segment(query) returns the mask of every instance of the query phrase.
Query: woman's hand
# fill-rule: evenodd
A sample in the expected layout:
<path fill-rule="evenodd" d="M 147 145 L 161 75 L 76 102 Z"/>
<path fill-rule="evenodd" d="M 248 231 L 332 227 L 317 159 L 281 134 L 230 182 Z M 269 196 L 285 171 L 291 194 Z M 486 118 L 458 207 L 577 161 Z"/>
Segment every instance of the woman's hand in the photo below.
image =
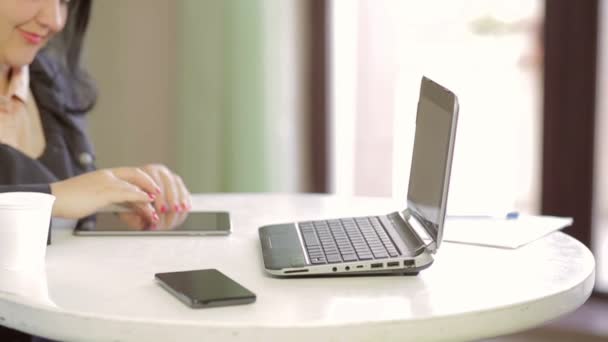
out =
<path fill-rule="evenodd" d="M 146 173 L 159 185 L 162 195 L 157 197 L 153 204 L 158 212 L 162 214 L 173 212 L 176 213 L 188 212 L 191 208 L 191 200 L 190 193 L 183 182 L 182 178 L 175 174 L 164 165 L 155 164 L 151 164 L 142 167 L 141 169 Z"/>
<path fill-rule="evenodd" d="M 148 174 L 137 168 L 116 168 L 114 169 L 104 169 L 88 173 L 51 184 L 51 192 L 56 198 L 53 208 L 53 216 L 74 219 L 79 219 L 95 213 L 100 209 L 112 204 L 119 204 L 128 206 L 148 222 L 158 222 L 158 215 L 151 204 L 161 193 L 160 188 Z"/>

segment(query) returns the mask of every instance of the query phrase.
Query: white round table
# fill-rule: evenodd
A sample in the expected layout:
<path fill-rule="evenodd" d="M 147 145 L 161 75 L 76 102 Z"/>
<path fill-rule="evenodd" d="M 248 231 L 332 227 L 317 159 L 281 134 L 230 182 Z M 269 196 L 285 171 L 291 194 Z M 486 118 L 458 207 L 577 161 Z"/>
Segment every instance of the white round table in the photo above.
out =
<path fill-rule="evenodd" d="M 69 230 L 53 230 L 53 243 L 47 250 L 46 274 L 24 276 L 0 270 L 0 324 L 36 335 L 58 340 L 99 341 L 379 341 L 469 340 L 501 335 L 528 329 L 576 309 L 586 301 L 593 289 L 595 262 L 590 250 L 576 240 L 562 233 L 554 233 L 516 250 L 500 249 L 449 243 L 442 244 L 433 265 L 416 276 L 386 276 L 282 279 L 269 276 L 264 272 L 257 228 L 262 225 L 308 219 L 383 214 L 404 207 L 390 199 L 297 194 L 219 194 L 194 196 L 195 210 L 229 210 L 232 216 L 233 233 L 226 237 L 74 237 Z M 217 268 L 257 294 L 257 300 L 254 304 L 208 309 L 189 309 L 154 282 L 154 272 Z"/>

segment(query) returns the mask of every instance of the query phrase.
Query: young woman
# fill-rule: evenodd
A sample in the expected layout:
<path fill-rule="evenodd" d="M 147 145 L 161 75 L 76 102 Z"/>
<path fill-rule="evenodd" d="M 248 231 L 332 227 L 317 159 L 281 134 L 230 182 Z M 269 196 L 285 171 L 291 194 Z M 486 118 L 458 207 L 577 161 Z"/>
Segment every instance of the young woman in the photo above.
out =
<path fill-rule="evenodd" d="M 1 0 L 0 5 L 0 166 L 0 191 L 38 191 L 51 193 L 57 197 L 52 215 L 59 217 L 80 219 L 111 203 L 129 204 L 148 220 L 155 221 L 157 212 L 184 211 L 190 207 L 190 195 L 180 178 L 162 165 L 150 165 L 137 168 L 128 167 L 95 171 L 93 152 L 85 128 L 86 113 L 92 108 L 96 97 L 95 88 L 79 66 L 80 52 L 89 17 L 92 0 Z"/>
<path fill-rule="evenodd" d="M 50 193 L 57 196 L 52 215 L 75 221 L 91 215 L 101 208 L 111 204 L 128 205 L 148 223 L 159 221 L 158 213 L 183 213 L 190 209 L 190 195 L 181 178 L 162 165 L 149 165 L 137 168 L 131 167 L 95 170 L 94 155 L 85 127 L 86 113 L 92 108 L 96 98 L 95 87 L 79 66 L 81 47 L 89 19 L 91 0 L 0 0 L 0 192 L 15 191 L 33 191 Z"/>

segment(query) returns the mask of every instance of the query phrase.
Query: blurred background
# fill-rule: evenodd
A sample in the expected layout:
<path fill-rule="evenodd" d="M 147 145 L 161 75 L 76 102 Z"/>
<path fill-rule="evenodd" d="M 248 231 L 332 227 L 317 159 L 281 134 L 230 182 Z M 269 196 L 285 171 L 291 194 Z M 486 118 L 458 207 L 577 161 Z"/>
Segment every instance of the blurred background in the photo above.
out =
<path fill-rule="evenodd" d="M 591 300 L 577 312 L 538 329 L 499 339 L 504 341 L 521 340 L 608 339 L 608 189 L 608 126 L 608 78 L 607 59 L 608 9 L 605 1 L 531 0 L 468 0 L 416 2 L 399 0 L 96 0 L 85 53 L 85 63 L 99 87 L 99 103 L 89 117 L 99 167 L 164 163 L 182 176 L 192 192 L 326 192 L 346 195 L 387 196 L 405 200 L 420 76 L 426 75 L 457 93 L 461 106 L 448 209 L 450 213 L 502 213 L 510 211 L 575 217 L 575 225 L 565 230 L 591 248 L 597 260 L 596 290 Z"/>

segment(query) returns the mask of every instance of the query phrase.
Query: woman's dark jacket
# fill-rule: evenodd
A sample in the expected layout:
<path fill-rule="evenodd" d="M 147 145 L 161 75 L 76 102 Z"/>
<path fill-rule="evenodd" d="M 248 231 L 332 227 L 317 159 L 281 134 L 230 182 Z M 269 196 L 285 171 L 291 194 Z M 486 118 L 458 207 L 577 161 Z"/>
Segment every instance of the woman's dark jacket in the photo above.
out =
<path fill-rule="evenodd" d="M 72 95 L 74 91 L 71 87 L 75 86 L 52 58 L 41 52 L 30 66 L 30 88 L 37 104 L 46 142 L 46 146 L 42 155 L 37 159 L 33 159 L 8 145 L 0 143 L 0 192 L 19 191 L 29 191 L 50 193 L 50 183 L 72 177 L 95 169 L 94 162 L 94 155 L 90 141 L 85 131 L 85 112 L 73 109 L 78 107 Z"/>

